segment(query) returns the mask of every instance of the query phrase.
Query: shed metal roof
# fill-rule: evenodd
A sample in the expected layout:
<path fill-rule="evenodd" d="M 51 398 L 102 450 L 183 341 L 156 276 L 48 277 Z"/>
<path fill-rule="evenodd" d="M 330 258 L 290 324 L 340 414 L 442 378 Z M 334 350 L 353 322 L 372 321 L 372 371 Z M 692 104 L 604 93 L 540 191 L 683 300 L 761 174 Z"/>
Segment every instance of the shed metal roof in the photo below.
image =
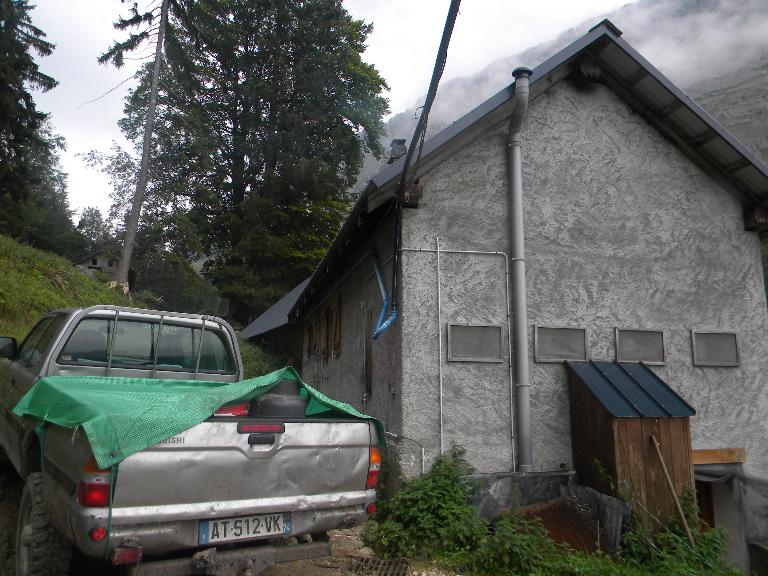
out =
<path fill-rule="evenodd" d="M 605 361 L 595 361 L 581 362 L 567 361 L 566 366 L 590 391 L 600 402 L 610 414 L 616 417 L 686 417 L 695 415 L 696 411 L 644 363 L 624 363 Z"/>
<path fill-rule="evenodd" d="M 242 338 L 247 339 L 255 337 L 285 325 L 289 323 L 288 315 L 291 310 L 306 286 L 307 286 L 311 278 L 307 278 L 295 287 L 244 329 L 240 334 Z"/>

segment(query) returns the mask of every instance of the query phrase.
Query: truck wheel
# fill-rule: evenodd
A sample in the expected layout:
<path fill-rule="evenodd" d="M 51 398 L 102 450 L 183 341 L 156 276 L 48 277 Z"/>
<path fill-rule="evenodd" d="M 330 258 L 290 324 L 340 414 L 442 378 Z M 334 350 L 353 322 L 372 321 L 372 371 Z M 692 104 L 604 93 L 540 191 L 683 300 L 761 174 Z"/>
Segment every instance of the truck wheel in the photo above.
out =
<path fill-rule="evenodd" d="M 19 509 L 16 537 L 16 576 L 65 576 L 69 571 L 69 563 L 72 553 L 72 546 L 50 523 L 43 492 L 42 474 L 38 472 L 28 475 L 24 488 Z"/>

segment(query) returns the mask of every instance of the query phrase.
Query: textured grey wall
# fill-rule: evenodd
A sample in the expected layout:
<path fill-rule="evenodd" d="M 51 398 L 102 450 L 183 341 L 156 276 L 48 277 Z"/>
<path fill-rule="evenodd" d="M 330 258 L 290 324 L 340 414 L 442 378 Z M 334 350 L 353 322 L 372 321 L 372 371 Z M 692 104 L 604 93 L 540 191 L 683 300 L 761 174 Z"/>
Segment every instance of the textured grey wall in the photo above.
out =
<path fill-rule="evenodd" d="M 667 364 L 653 369 L 698 410 L 692 424 L 694 448 L 747 446 L 748 470 L 768 476 L 768 397 L 763 390 L 768 367 L 768 324 L 758 237 L 744 231 L 741 206 L 608 89 L 601 86 L 577 86 L 562 81 L 532 102 L 523 135 L 527 276 L 530 324 L 586 327 L 590 358 L 614 360 L 614 327 L 665 330 Z M 419 209 L 405 212 L 403 246 L 433 249 L 436 234 L 445 248 L 508 251 L 504 148 L 505 126 L 500 124 L 424 176 L 425 194 Z M 432 458 L 439 450 L 436 278 L 434 253 L 407 253 L 403 259 L 402 348 L 403 432 L 425 443 Z M 505 366 L 474 363 L 445 363 L 446 446 L 454 439 L 467 447 L 470 461 L 483 472 L 510 469 L 509 393 Z M 503 323 L 503 285 L 498 261 L 443 256 L 443 339 L 447 322 Z M 536 364 L 531 357 L 532 416 L 535 469 L 548 470 L 571 465 L 570 428 L 564 366 L 557 364 Z M 737 368 L 705 368 L 692 366 L 690 329 L 737 331 L 742 365 Z"/>
<path fill-rule="evenodd" d="M 372 262 L 369 257 L 357 267 L 332 294 L 327 297 L 316 310 L 304 319 L 302 377 L 308 383 L 334 398 L 349 403 L 361 411 L 375 416 L 382 421 L 386 429 L 398 433 L 400 429 L 400 409 L 399 396 L 396 392 L 397 361 L 396 352 L 398 348 L 399 322 L 373 343 L 373 382 L 371 395 L 365 398 L 365 341 L 368 335 L 366 327 L 366 316 L 370 311 L 375 325 L 381 309 L 382 301 Z M 326 360 L 316 354 L 310 356 L 307 343 L 307 328 L 308 324 L 340 297 L 342 307 L 342 341 L 341 352 L 337 357 Z M 388 292 L 391 286 L 393 223 L 391 218 L 379 230 L 375 239 L 376 251 L 383 269 Z"/>

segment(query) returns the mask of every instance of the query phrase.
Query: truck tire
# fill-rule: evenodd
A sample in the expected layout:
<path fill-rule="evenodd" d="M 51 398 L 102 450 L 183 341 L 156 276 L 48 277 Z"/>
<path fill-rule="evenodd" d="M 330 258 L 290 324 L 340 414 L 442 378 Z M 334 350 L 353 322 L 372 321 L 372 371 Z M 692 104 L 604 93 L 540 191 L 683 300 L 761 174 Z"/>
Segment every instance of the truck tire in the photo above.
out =
<path fill-rule="evenodd" d="M 19 510 L 16 537 L 16 576 L 66 576 L 69 571 L 69 564 L 72 553 L 72 545 L 51 525 L 43 493 L 42 473 L 36 472 L 28 475 L 22 494 Z"/>

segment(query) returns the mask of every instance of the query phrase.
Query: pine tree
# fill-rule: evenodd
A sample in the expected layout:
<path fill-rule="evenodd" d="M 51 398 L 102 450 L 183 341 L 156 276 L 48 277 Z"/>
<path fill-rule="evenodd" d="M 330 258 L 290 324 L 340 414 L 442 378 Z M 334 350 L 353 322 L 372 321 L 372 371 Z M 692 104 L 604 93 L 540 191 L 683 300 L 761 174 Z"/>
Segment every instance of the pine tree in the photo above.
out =
<path fill-rule="evenodd" d="M 380 93 L 387 85 L 374 68 L 360 58 L 372 27 L 349 16 L 339 0 L 286 0 L 280 3 L 264 0 L 199 0 L 176 4 L 167 31 L 166 66 L 162 69 L 146 205 L 154 207 L 142 216 L 142 226 L 155 226 L 164 231 L 164 242 L 176 252 L 201 251 L 209 255 L 205 271 L 231 303 L 233 316 L 244 320 L 260 312 L 313 271 L 337 231 L 352 201 L 347 191 L 354 182 L 367 150 L 380 155 L 381 118 L 388 108 Z M 149 102 L 150 71 L 144 68 L 138 88 L 129 95 L 121 128 L 128 138 L 138 143 Z"/>
<path fill-rule="evenodd" d="M 129 287 L 128 278 L 130 265 L 139 224 L 139 220 L 147 184 L 150 151 L 154 122 L 163 45 L 169 10 L 169 0 L 162 0 L 160 6 L 160 20 L 155 30 L 156 37 L 154 62 L 152 68 L 150 96 L 145 123 L 140 167 L 130 212 L 126 223 L 122 254 L 114 278 L 115 282 L 123 286 L 123 290 L 127 292 Z M 136 49 L 151 35 L 153 29 L 151 26 L 137 34 L 131 34 L 128 40 L 115 44 L 98 59 L 100 63 L 111 61 L 118 67 L 122 66 L 124 53 Z M 133 3 L 131 18 L 126 19 L 120 18 L 114 27 L 121 30 L 147 23 L 151 25 L 154 19 L 154 10 L 143 14 L 138 13 L 137 2 Z"/>
<path fill-rule="evenodd" d="M 47 114 L 37 110 L 30 88 L 48 91 L 58 85 L 54 79 L 40 71 L 33 57 L 33 52 L 43 57 L 52 54 L 54 45 L 45 40 L 45 33 L 31 23 L 30 12 L 32 8 L 26 0 L 0 0 L 0 84 L 3 88 L 0 92 L 0 233 L 45 250 L 72 257 L 78 255 L 82 248 L 82 240 L 73 227 L 67 196 L 66 177 L 59 164 L 59 151 L 65 148 L 64 139 L 54 133 Z"/>
<path fill-rule="evenodd" d="M 32 24 L 29 13 L 32 8 L 26 0 L 0 0 L 0 85 L 4 87 L 0 92 L 0 202 L 11 204 L 27 200 L 38 177 L 33 171 L 32 156 L 43 148 L 53 149 L 54 144 L 45 140 L 39 130 L 47 115 L 38 111 L 29 89 L 34 88 L 46 91 L 55 87 L 57 82 L 39 70 L 31 52 L 44 56 L 52 54 L 54 45 L 46 41 L 44 32 Z"/>

